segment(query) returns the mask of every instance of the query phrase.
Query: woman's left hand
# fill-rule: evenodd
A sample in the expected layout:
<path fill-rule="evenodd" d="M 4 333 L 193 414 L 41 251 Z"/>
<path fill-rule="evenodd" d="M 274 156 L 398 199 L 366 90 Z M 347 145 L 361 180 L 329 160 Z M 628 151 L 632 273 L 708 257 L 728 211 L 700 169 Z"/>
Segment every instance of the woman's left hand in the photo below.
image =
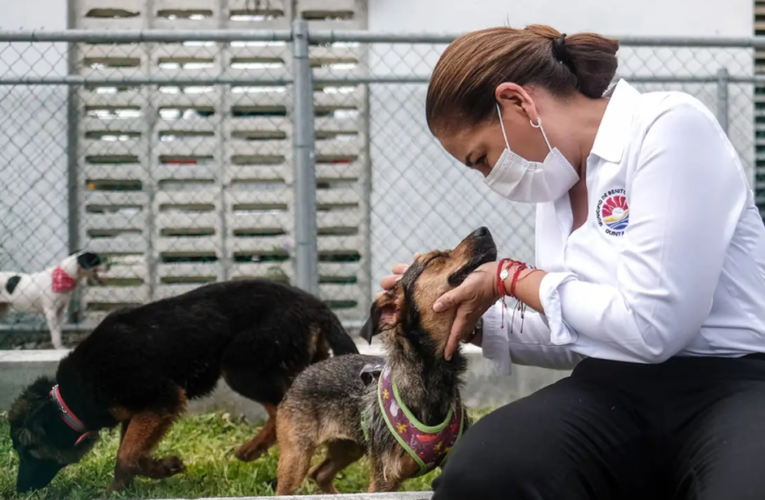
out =
<path fill-rule="evenodd" d="M 456 307 L 456 315 L 447 344 L 445 351 L 445 359 L 450 360 L 460 341 L 464 341 L 474 329 L 478 321 L 499 298 L 499 293 L 497 285 L 497 270 L 498 262 L 492 262 L 480 266 L 467 277 L 462 284 L 441 296 L 434 305 L 433 309 L 437 312 L 443 312 Z"/>

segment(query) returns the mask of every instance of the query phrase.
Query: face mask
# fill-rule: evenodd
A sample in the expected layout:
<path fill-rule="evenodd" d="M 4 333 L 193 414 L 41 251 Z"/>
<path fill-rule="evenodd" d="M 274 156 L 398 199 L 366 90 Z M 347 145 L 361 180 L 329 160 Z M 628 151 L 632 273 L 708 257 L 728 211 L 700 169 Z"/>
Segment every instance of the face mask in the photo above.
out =
<path fill-rule="evenodd" d="M 557 148 L 552 148 L 542 127 L 542 122 L 540 117 L 537 124 L 530 122 L 531 126 L 540 130 L 550 151 L 542 163 L 530 161 L 511 151 L 501 114 L 501 107 L 497 105 L 501 128 L 506 144 L 506 148 L 489 174 L 485 179 L 485 183 L 493 190 L 504 197 L 512 201 L 531 203 L 542 203 L 556 200 L 569 191 L 578 182 L 579 177 L 575 170 Z"/>

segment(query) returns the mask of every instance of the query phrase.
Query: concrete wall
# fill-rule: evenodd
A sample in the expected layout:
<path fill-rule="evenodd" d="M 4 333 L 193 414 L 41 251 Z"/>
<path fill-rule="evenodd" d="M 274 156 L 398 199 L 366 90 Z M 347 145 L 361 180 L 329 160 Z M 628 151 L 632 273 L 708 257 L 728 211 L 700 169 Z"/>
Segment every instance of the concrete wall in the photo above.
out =
<path fill-rule="evenodd" d="M 45 267 L 64 257 L 67 250 L 67 89 L 62 86 L 50 87 L 0 86 L 0 199 L 0 269 L 31 271 Z M 66 44 L 37 43 L 32 46 L 26 43 L 2 44 L 0 46 L 0 77 L 61 76 L 67 73 Z M 19 2 L 11 0 L 0 0 L 0 10 L 3 14 L 0 30 L 32 29 L 64 30 L 67 22 L 67 2 L 63 0 L 36 0 L 32 2 Z"/>
<path fill-rule="evenodd" d="M 501 406 L 521 397 L 525 396 L 566 375 L 566 372 L 545 370 L 535 368 L 517 367 L 515 377 L 497 376 L 488 362 L 483 359 L 478 349 L 471 346 L 464 349 L 469 361 L 469 369 L 465 378 L 466 384 L 462 393 L 465 404 L 472 408 L 492 408 Z M 59 361 L 69 351 L 61 350 L 21 350 L 19 351 L 0 351 L 0 411 L 8 411 L 13 401 L 26 386 L 42 375 L 54 376 Z M 236 415 L 243 415 L 252 421 L 257 421 L 265 417 L 265 412 L 261 406 L 234 393 L 221 381 L 212 396 L 191 403 L 189 408 L 190 412 L 201 412 L 213 410 L 224 410 Z M 361 354 L 382 355 L 378 345 L 368 346 L 359 344 Z"/>

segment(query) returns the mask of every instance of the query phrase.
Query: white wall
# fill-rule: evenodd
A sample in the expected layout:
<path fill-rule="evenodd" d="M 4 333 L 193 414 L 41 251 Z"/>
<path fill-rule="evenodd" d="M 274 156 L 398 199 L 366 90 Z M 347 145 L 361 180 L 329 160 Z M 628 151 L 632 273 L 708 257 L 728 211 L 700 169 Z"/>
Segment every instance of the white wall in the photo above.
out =
<path fill-rule="evenodd" d="M 509 203 L 495 195 L 483 184 L 482 178 L 449 157 L 427 130 L 424 118 L 425 85 L 381 85 L 370 86 L 371 158 L 373 167 L 372 220 L 372 273 L 375 284 L 387 272 L 393 262 L 410 260 L 412 252 L 453 246 L 472 229 L 484 224 L 492 230 L 504 255 L 525 259 L 533 257 L 533 214 L 529 207 Z M 753 0 L 581 0 L 577 2 L 558 0 L 465 0 L 447 3 L 440 0 L 369 0 L 369 31 L 457 33 L 498 25 L 520 27 L 534 23 L 549 24 L 564 32 L 593 31 L 613 36 L 751 36 L 753 29 Z M 669 49 L 636 49 L 625 47 L 620 52 L 620 75 L 714 74 L 721 65 L 729 67 L 731 74 L 752 75 L 752 54 L 747 50 Z M 370 73 L 380 75 L 429 75 L 444 46 L 396 45 L 374 45 L 370 58 Z M 731 87 L 730 131 L 732 139 L 750 170 L 753 160 L 753 111 L 751 86 Z M 714 109 L 716 92 L 715 85 L 675 85 L 640 87 L 684 90 L 694 94 Z"/>
<path fill-rule="evenodd" d="M 35 271 L 50 265 L 66 256 L 67 250 L 67 92 L 65 87 L 0 86 L 0 270 Z M 63 76 L 67 72 L 66 44 L 20 43 L 9 44 L 0 42 L 0 77 Z M 66 30 L 67 0 L 35 0 L 27 2 L 12 0 L 0 0 L 0 10 L 3 14 L 0 26 L 1 30 L 37 29 Z"/>

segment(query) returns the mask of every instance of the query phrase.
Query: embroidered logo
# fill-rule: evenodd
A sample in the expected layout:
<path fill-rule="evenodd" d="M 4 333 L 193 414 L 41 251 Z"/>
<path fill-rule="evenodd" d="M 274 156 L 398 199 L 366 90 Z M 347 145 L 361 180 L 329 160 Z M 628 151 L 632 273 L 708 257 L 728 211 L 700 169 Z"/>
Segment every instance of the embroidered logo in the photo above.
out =
<path fill-rule="evenodd" d="M 625 190 L 620 188 L 607 191 L 601 197 L 596 206 L 596 216 L 598 226 L 604 229 L 605 233 L 612 236 L 622 236 L 629 223 L 629 208 L 626 197 Z"/>

